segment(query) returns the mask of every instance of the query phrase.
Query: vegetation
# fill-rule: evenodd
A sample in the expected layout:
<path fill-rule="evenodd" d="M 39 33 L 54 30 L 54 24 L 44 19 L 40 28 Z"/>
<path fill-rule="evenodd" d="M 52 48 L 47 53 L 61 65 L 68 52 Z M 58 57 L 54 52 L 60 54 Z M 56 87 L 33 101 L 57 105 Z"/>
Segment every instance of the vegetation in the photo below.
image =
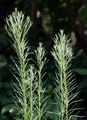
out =
<path fill-rule="evenodd" d="M 55 97 L 56 104 L 55 102 L 57 109 L 56 107 L 57 111 L 58 112 L 55 112 L 57 120 L 72 120 L 72 116 L 77 117 L 77 115 L 75 115 L 75 112 L 81 108 L 76 108 L 75 104 L 79 102 L 81 100 L 76 100 L 76 98 L 78 94 L 78 92 L 75 92 L 75 91 L 77 87 L 76 81 L 74 79 L 73 72 L 71 68 L 72 61 L 73 57 L 73 52 L 71 47 L 70 46 L 70 41 L 67 37 L 63 32 L 64 31 L 60 31 L 60 34 L 56 35 L 54 39 L 55 41 L 53 42 L 55 42 L 52 54 L 54 58 L 56 63 L 57 71 L 55 72 L 56 78 L 56 86 L 55 93 L 56 99 Z"/>
<path fill-rule="evenodd" d="M 39 70 L 34 70 L 34 67 L 31 65 L 30 64 L 28 68 L 28 62 L 30 61 L 27 61 L 29 53 L 29 49 L 28 49 L 26 36 L 31 25 L 30 19 L 28 16 L 25 20 L 24 15 L 22 12 L 18 12 L 16 8 L 15 11 L 15 12 L 11 13 L 13 14 L 9 16 L 8 19 L 6 19 L 7 24 L 5 28 L 9 35 L 12 39 L 14 43 L 13 42 L 13 46 L 17 55 L 17 57 L 14 61 L 14 63 L 16 68 L 15 72 L 17 73 L 14 76 L 16 80 L 16 82 L 13 81 L 13 88 L 15 92 L 15 97 L 16 108 L 18 112 L 18 118 L 15 119 L 31 120 L 41 120 L 45 112 L 45 103 L 43 106 L 44 98 L 43 96 L 44 92 L 42 88 L 42 79 L 43 75 L 42 72 L 44 65 L 44 64 L 46 61 L 45 57 L 44 59 L 45 52 L 43 48 L 41 43 L 35 52 L 36 56 L 37 63 L 38 69 Z M 35 96 L 35 92 L 37 91 L 37 93 Z M 38 93 L 38 97 L 37 95 Z"/>
<path fill-rule="evenodd" d="M 47 61 L 45 55 L 45 51 L 41 43 L 40 43 L 38 48 L 35 50 L 35 54 L 37 69 L 34 64 L 30 64 L 28 60 L 29 56 L 29 48 L 27 42 L 27 34 L 29 29 L 31 25 L 30 18 L 28 17 L 25 18 L 25 16 L 22 12 L 18 12 L 16 8 L 15 10 L 6 20 L 7 25 L 5 26 L 6 30 L 11 38 L 12 38 L 13 47 L 18 57 L 13 60 L 13 61 L 15 65 L 14 73 L 13 74 L 16 80 L 16 82 L 13 81 L 13 88 L 15 93 L 14 97 L 15 105 L 16 110 L 17 108 L 17 113 L 16 120 L 44 120 L 48 118 L 47 113 L 56 115 L 55 120 L 71 120 L 73 116 L 74 117 L 77 117 L 74 112 L 81 108 L 76 108 L 72 106 L 80 100 L 75 100 L 76 96 L 77 98 L 78 93 L 75 92 L 76 88 L 76 83 L 73 79 L 73 77 L 71 68 L 72 54 L 73 56 L 72 50 L 70 46 L 70 41 L 63 32 L 64 31 L 60 31 L 60 34 L 56 35 L 54 39 L 54 45 L 53 49 L 52 54 L 56 62 L 57 71 L 55 72 L 56 78 L 56 87 L 54 91 L 55 101 L 55 106 L 56 110 L 54 110 L 51 112 L 46 112 L 49 110 L 46 108 L 47 104 L 47 98 L 45 94 L 46 90 L 43 86 L 43 85 L 45 81 L 43 81 L 44 73 L 44 69 L 46 61 Z"/>
<path fill-rule="evenodd" d="M 24 21 L 25 19 L 26 21 L 27 15 L 29 15 L 33 23 L 31 27 L 28 26 L 29 31 L 26 36 L 26 49 L 24 53 L 27 52 L 28 54 L 27 59 L 26 57 L 27 62 L 26 71 L 28 71 L 28 76 L 30 75 L 29 72 L 32 67 L 35 77 L 34 79 L 35 83 L 34 85 L 35 87 L 33 95 L 38 104 L 38 99 L 39 93 L 41 94 L 41 102 L 44 97 L 45 99 L 42 104 L 37 111 L 40 111 L 43 107 L 44 102 L 46 104 L 44 108 L 44 117 L 48 116 L 47 117 L 48 120 L 55 120 L 56 116 L 58 119 L 58 115 L 52 113 L 58 113 L 57 105 L 58 101 L 56 98 L 55 90 L 59 85 L 56 80 L 59 80 L 59 75 L 56 75 L 59 71 L 56 65 L 58 63 L 57 62 L 53 57 L 51 53 L 52 49 L 54 50 L 54 44 L 55 42 L 51 39 L 55 36 L 53 35 L 61 30 L 59 29 L 64 29 L 64 33 L 67 35 L 68 34 L 71 39 L 70 44 L 70 45 L 73 49 L 74 53 L 74 59 L 71 60 L 71 66 L 69 70 L 68 68 L 68 71 L 72 70 L 71 72 L 75 74 L 75 82 L 76 82 L 78 86 L 73 92 L 77 93 L 75 92 L 81 91 L 77 97 L 76 96 L 76 100 L 83 99 L 83 101 L 77 104 L 76 107 L 77 108 L 81 106 L 85 109 L 80 110 L 79 116 L 80 115 L 85 115 L 85 117 L 83 118 L 79 118 L 77 119 L 86 120 L 87 118 L 87 91 L 87 38 L 87 5 L 87 0 L 52 0 L 54 1 L 46 0 L 0 0 L 0 120 L 13 120 L 16 116 L 18 112 L 14 108 L 14 100 L 18 101 L 15 94 L 16 84 L 18 85 L 16 78 L 20 79 L 17 69 L 15 65 L 16 64 L 20 67 L 19 63 L 17 52 L 14 47 L 14 40 L 10 37 L 7 34 L 4 27 L 6 23 L 6 17 L 10 14 L 14 11 L 14 7 L 18 9 L 18 11 L 22 11 L 25 15 Z M 39 71 L 40 69 L 38 63 L 36 53 L 37 55 L 37 48 L 41 46 L 44 48 L 45 55 L 43 59 L 46 59 L 46 61 L 43 68 L 41 72 L 41 81 L 42 86 L 41 88 L 43 92 L 39 92 L 38 94 L 38 88 Z M 74 106 L 69 106 L 69 110 Z M 38 112 L 36 112 L 35 116 L 35 118 L 38 114 Z M 44 44 L 39 44 L 40 46 L 38 46 L 39 42 Z M 72 114 L 77 113 L 77 109 L 76 111 Z M 59 40 L 59 34 L 61 33 L 57 34 Z M 19 94 L 16 93 L 18 96 Z M 21 105 L 18 106 L 21 107 Z M 51 113 L 53 114 L 48 114 Z"/>

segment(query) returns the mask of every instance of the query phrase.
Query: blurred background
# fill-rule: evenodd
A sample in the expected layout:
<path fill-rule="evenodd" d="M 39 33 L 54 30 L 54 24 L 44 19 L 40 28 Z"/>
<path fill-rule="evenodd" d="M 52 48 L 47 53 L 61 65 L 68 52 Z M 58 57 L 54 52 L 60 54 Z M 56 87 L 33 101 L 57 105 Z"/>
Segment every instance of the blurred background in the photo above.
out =
<path fill-rule="evenodd" d="M 47 78 L 48 76 L 48 82 L 47 95 L 50 97 L 48 98 L 51 99 L 53 95 L 53 89 L 54 87 L 52 85 L 54 77 L 53 71 L 54 67 L 52 60 L 52 56 L 51 56 L 49 51 L 50 51 L 53 45 L 53 37 L 60 29 L 64 29 L 65 33 L 69 35 L 71 38 L 72 42 L 71 43 L 72 48 L 73 46 L 74 54 L 75 58 L 74 56 L 73 64 L 74 72 L 76 76 L 76 80 L 78 85 L 78 90 L 80 90 L 81 91 L 79 97 L 83 99 L 83 100 L 80 105 L 84 108 L 80 113 L 81 115 L 85 115 L 85 118 L 82 118 L 82 120 L 87 120 L 86 115 L 87 117 L 87 0 L 0 0 L 0 120 L 13 120 L 13 119 L 15 115 L 16 114 L 14 109 L 13 108 L 14 104 L 13 102 L 12 95 L 13 91 L 11 86 L 11 82 L 13 79 L 10 65 L 13 64 L 11 59 L 14 54 L 14 52 L 9 41 L 9 37 L 6 32 L 4 28 L 5 24 L 5 18 L 14 11 L 15 8 L 17 8 L 25 13 L 25 15 L 29 15 L 33 24 L 29 32 L 28 37 L 29 41 L 29 45 L 32 49 L 36 48 L 39 42 L 43 42 L 44 46 L 48 53 L 48 58 L 49 60 Z M 50 105 L 50 101 L 49 99 L 49 105 L 51 109 L 55 109 Z M 49 120 L 54 116 L 48 116 Z"/>

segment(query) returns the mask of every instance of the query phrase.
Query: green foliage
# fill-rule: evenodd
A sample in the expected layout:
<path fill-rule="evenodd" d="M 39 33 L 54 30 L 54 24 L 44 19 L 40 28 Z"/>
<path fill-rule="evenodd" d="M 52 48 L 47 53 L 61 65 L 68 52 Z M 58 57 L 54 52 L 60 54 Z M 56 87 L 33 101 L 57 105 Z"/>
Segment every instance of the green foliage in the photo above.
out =
<path fill-rule="evenodd" d="M 26 13 L 31 15 L 32 19 L 34 16 L 32 15 L 36 15 L 37 10 L 40 6 L 41 13 L 42 19 L 43 22 L 41 24 L 45 21 L 53 26 L 53 32 L 58 30 L 61 28 L 62 28 L 66 31 L 71 31 L 73 25 L 70 24 L 72 23 L 78 23 L 77 27 L 75 28 L 77 32 L 76 31 L 77 35 L 75 36 L 82 38 L 83 34 L 83 33 L 78 35 L 79 31 L 86 29 L 87 28 L 82 28 L 82 26 L 86 27 L 87 23 L 87 0 L 80 0 L 74 1 L 76 0 L 71 0 L 71 6 L 74 6 L 72 11 L 72 7 L 68 8 L 69 6 L 70 5 L 66 6 L 66 4 L 64 0 L 52 0 L 54 1 L 46 0 L 47 1 L 39 0 L 24 0 L 26 1 L 20 0 L 11 1 L 7 0 L 0 0 L 0 11 L 1 15 L 0 24 L 2 27 L 2 29 L 0 26 L 0 109 L 0 120 L 4 119 L 5 120 L 11 119 L 12 120 L 11 116 L 13 115 L 14 117 L 13 113 L 9 113 L 11 108 L 7 106 L 13 105 L 13 102 L 11 94 L 13 92 L 12 87 L 10 84 L 11 81 L 10 78 L 13 79 L 12 75 L 9 71 L 9 64 L 13 64 L 10 59 L 11 55 L 14 56 L 13 52 L 11 48 L 8 43 L 9 40 L 7 39 L 10 39 L 5 33 L 4 27 L 3 27 L 5 16 L 13 10 L 15 6 L 17 7 Z M 77 49 L 78 55 L 75 56 L 73 67 L 76 68 L 74 72 L 76 73 L 77 81 L 79 85 L 78 88 L 81 92 L 82 96 L 86 101 L 87 95 L 87 56 L 85 52 L 84 54 L 84 50 L 79 51 L 79 53 Z M 38 44 L 36 44 L 40 39 L 40 41 L 44 41 L 44 43 L 46 46 L 47 49 L 51 41 L 47 40 L 49 36 L 45 37 L 44 35 L 41 35 L 42 30 L 37 24 L 39 20 L 39 24 L 40 23 L 39 19 L 35 18 L 34 20 L 33 18 L 35 25 L 34 30 L 34 34 L 36 30 L 36 32 L 39 34 L 35 36 L 39 36 L 38 38 L 35 37 L 35 40 L 32 39 L 33 36 L 31 34 L 31 38 L 30 43 L 31 45 L 31 41 L 34 47 Z M 53 84 L 53 79 L 55 75 L 53 74 L 55 67 L 52 60 L 51 65 L 50 62 L 45 66 L 48 67 L 47 75 L 49 80 L 47 85 L 50 83 L 52 83 L 52 84 L 48 86 L 47 93 L 52 100 L 53 100 L 53 88 L 54 90 Z M 51 101 L 50 99 L 49 106 L 51 109 L 51 110 L 55 109 L 55 105 L 51 105 Z M 47 25 L 43 26 L 46 30 L 50 30 L 51 27 Z M 78 48 L 81 40 L 77 40 L 77 44 Z M 70 22 L 71 18 L 73 19 L 74 16 L 76 21 Z M 50 119 L 54 118 L 54 115 L 49 115 L 49 117 Z M 46 10 L 47 10 L 48 8 L 48 16 L 45 11 Z M 2 113 L 3 109 L 7 111 L 5 112 Z M 84 39 L 82 39 L 82 43 L 84 44 Z M 77 20 L 78 19 L 80 20 L 79 24 Z M 84 31 L 85 36 L 86 35 L 86 31 Z M 70 17 L 69 13 L 71 13 L 71 17 Z M 69 3 L 70 1 L 68 0 L 67 2 Z M 6 9 L 3 11 L 4 7 Z M 12 39 L 11 42 L 13 43 Z M 15 67 L 13 66 L 12 66 L 13 68 Z M 44 17 L 43 15 L 44 12 Z M 37 32 L 40 31 L 39 33 Z M 44 82 L 44 77 L 43 80 Z M 85 102 L 85 104 L 84 107 L 86 104 Z"/>
<path fill-rule="evenodd" d="M 77 85 L 74 79 L 73 78 L 73 74 L 71 69 L 71 65 L 73 53 L 71 47 L 69 46 L 70 42 L 70 41 L 67 37 L 63 32 L 64 31 L 60 31 L 60 34 L 56 35 L 54 39 L 55 40 L 54 42 L 54 46 L 52 54 L 56 62 L 57 71 L 55 72 L 56 78 L 55 77 L 56 81 L 56 87 L 55 92 L 54 90 L 56 96 L 55 99 L 56 103 L 55 103 L 57 108 L 55 109 L 57 109 L 55 113 L 54 113 L 56 116 L 56 120 L 71 120 L 73 116 L 78 117 L 77 115 L 74 115 L 76 111 L 80 109 L 81 108 L 76 108 L 76 106 L 73 106 L 81 100 L 76 100 L 76 98 L 78 94 L 78 92 L 75 92 L 75 91 L 77 87 Z"/>
<path fill-rule="evenodd" d="M 43 116 L 45 118 L 44 114 L 46 109 L 45 108 L 45 104 L 43 104 L 44 100 L 45 100 L 43 96 L 44 92 L 45 91 L 41 88 L 43 87 L 41 80 L 42 82 L 43 75 L 42 71 L 45 63 L 46 61 L 45 57 L 44 59 L 45 52 L 42 46 L 42 44 L 40 44 L 36 51 L 35 51 L 37 63 L 38 69 L 37 71 L 33 69 L 35 68 L 31 65 L 28 66 L 28 62 L 30 61 L 27 61 L 28 55 L 29 50 L 27 46 L 26 36 L 31 25 L 30 19 L 28 16 L 25 20 L 24 15 L 22 12 L 18 12 L 16 8 L 15 10 L 16 11 L 12 13 L 12 15 L 8 16 L 10 17 L 6 19 L 7 25 L 5 26 L 6 30 L 7 31 L 9 35 L 12 39 L 14 43 L 13 44 L 14 49 L 17 55 L 17 60 L 14 60 L 14 63 L 16 68 L 14 76 L 16 80 L 16 82 L 13 81 L 13 88 L 15 92 L 15 100 L 16 108 L 18 112 L 18 118 L 15 119 L 32 120 L 41 120 Z M 37 95 L 35 93 L 37 90 L 38 96 L 37 98 Z"/>
<path fill-rule="evenodd" d="M 18 107 L 16 107 L 20 114 L 21 114 L 21 118 L 19 117 L 20 115 L 18 117 L 18 119 L 21 119 L 28 120 L 30 117 L 32 120 L 32 115 L 33 111 L 32 113 L 33 103 L 33 91 L 32 87 L 33 88 L 32 84 L 34 79 L 33 69 L 31 66 L 28 70 L 27 66 L 28 64 L 27 58 L 28 56 L 28 52 L 27 45 L 26 36 L 31 25 L 30 19 L 28 16 L 25 20 L 24 15 L 22 12 L 18 12 L 16 8 L 12 15 L 11 14 L 7 20 L 6 18 L 7 26 L 5 27 L 9 35 L 12 39 L 14 43 L 13 46 L 16 52 L 18 59 L 19 60 L 15 61 L 14 62 L 16 69 L 16 74 L 17 74 L 19 75 L 14 75 L 16 79 L 17 83 L 16 82 L 15 84 L 13 80 L 13 86 L 15 92 L 16 92 L 15 94 L 16 98 L 14 99 L 17 99 L 17 103 L 15 100 L 17 106 Z M 30 81 L 30 86 L 29 84 Z M 30 105 L 29 103 L 30 100 Z M 29 89 L 29 93 L 28 91 Z M 31 78 L 33 79 L 30 79 Z"/>
<path fill-rule="evenodd" d="M 45 51 L 41 43 L 40 42 L 38 49 L 37 47 L 37 51 L 36 49 L 35 52 L 37 64 L 38 69 L 37 72 L 38 76 L 37 74 L 38 79 L 38 83 L 37 92 L 38 96 L 37 97 L 37 104 L 38 102 L 37 106 L 38 120 L 45 120 L 47 116 L 45 115 L 47 110 L 46 105 L 46 97 L 44 95 L 45 91 L 45 87 L 43 90 L 43 86 L 46 81 L 42 82 L 44 75 L 44 67 L 46 62 Z"/>
<path fill-rule="evenodd" d="M 28 60 L 29 54 L 29 50 L 27 42 L 27 35 L 31 25 L 31 22 L 29 17 L 25 17 L 23 13 L 22 12 L 18 12 L 16 8 L 15 11 L 14 11 L 11 16 L 10 14 L 6 20 L 6 24 L 5 28 L 9 35 L 12 39 L 13 44 L 12 44 L 17 56 L 13 61 L 15 65 L 15 68 L 13 74 L 17 82 L 13 81 L 13 86 L 12 84 L 15 94 L 14 99 L 15 103 L 15 107 L 18 113 L 16 117 L 16 120 L 46 120 L 47 118 L 47 112 L 46 101 L 47 97 L 45 97 L 45 94 L 46 90 L 43 85 L 45 81 L 44 78 L 44 69 L 47 61 L 45 55 L 46 54 L 42 44 L 40 43 L 38 48 L 35 51 L 35 55 L 37 68 L 34 64 L 32 65 L 30 64 Z M 56 87 L 54 91 L 55 98 L 55 102 L 54 104 L 55 108 L 55 112 L 49 112 L 54 114 L 55 118 L 55 120 L 71 120 L 73 116 L 74 117 L 77 117 L 74 112 L 81 108 L 78 108 L 73 106 L 81 100 L 76 100 L 78 93 L 79 92 L 75 92 L 77 86 L 75 81 L 73 80 L 73 76 L 71 68 L 71 63 L 73 54 L 72 50 L 69 46 L 70 41 L 63 32 L 64 31 L 60 31 L 60 34 L 55 36 L 54 40 L 54 47 L 52 53 L 53 56 L 56 62 L 56 66 L 57 70 L 55 73 L 56 77 L 55 76 L 56 82 Z"/>

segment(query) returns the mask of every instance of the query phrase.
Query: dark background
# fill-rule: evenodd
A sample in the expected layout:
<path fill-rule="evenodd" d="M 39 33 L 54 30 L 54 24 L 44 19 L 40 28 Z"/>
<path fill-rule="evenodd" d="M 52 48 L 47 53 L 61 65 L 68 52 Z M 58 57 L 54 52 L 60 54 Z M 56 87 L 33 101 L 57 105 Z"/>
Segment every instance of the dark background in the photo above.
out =
<path fill-rule="evenodd" d="M 74 72 L 76 75 L 76 80 L 78 84 L 78 90 L 80 90 L 81 91 L 79 97 L 83 99 L 85 99 L 81 102 L 81 106 L 85 109 L 81 110 L 80 114 L 83 115 L 87 116 L 87 0 L 0 0 L 0 120 L 12 120 L 16 113 L 15 112 L 13 108 L 14 104 L 13 105 L 12 94 L 11 79 L 13 79 L 10 66 L 12 63 L 11 57 L 13 56 L 14 52 L 10 45 L 9 40 L 10 39 L 6 32 L 4 28 L 5 22 L 5 18 L 14 11 L 15 8 L 24 12 L 25 14 L 30 16 L 33 23 L 32 27 L 31 27 L 28 35 L 29 41 L 29 43 L 32 49 L 35 49 L 40 41 L 43 42 L 44 46 L 48 53 L 48 58 L 50 62 L 51 66 L 48 63 L 48 78 L 49 80 L 47 93 L 51 99 L 52 96 L 53 90 L 52 82 L 53 76 L 52 70 L 53 72 L 53 66 L 50 53 L 49 52 L 51 49 L 53 45 L 53 41 L 52 39 L 55 33 L 57 33 L 60 29 L 64 29 L 65 33 L 69 35 L 71 37 L 72 41 L 71 45 L 73 48 L 75 57 L 73 63 Z M 87 119 L 86 117 L 83 119 Z M 49 119 L 51 119 L 50 116 Z"/>

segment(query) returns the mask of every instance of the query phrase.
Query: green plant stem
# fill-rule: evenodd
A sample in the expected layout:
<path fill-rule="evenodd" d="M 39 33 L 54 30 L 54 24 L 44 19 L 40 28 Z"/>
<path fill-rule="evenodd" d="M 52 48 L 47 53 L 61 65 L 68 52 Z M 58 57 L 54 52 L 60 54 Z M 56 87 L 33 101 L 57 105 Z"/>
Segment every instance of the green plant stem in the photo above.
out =
<path fill-rule="evenodd" d="M 44 97 L 43 84 L 42 82 L 43 76 L 42 72 L 43 74 L 43 68 L 45 64 L 46 61 L 44 60 L 46 59 L 45 56 L 45 52 L 44 48 L 43 48 L 41 43 L 40 42 L 39 46 L 35 52 L 36 53 L 36 57 L 38 69 L 37 71 L 38 75 L 38 120 L 43 120 L 41 119 L 45 116 L 43 116 L 44 112 L 44 108 L 42 107 L 44 107 L 44 103 L 43 102 L 45 98 Z"/>
<path fill-rule="evenodd" d="M 42 80 L 41 77 L 41 69 L 39 67 L 38 77 L 39 75 L 39 80 L 38 93 L 38 98 L 39 96 L 38 100 L 39 99 L 38 103 L 39 101 L 38 105 L 39 103 L 38 115 L 39 113 L 39 120 L 41 120 L 41 95 L 42 89 L 41 85 L 42 87 L 41 80 Z"/>
<path fill-rule="evenodd" d="M 60 84 L 61 85 L 61 88 L 60 88 L 61 89 L 61 101 L 62 101 L 62 104 L 61 104 L 61 111 L 63 111 L 63 113 L 62 113 L 62 118 L 61 119 L 64 120 L 64 116 L 66 120 L 68 120 L 68 88 L 67 88 L 67 77 L 66 76 L 67 74 L 66 71 L 67 71 L 67 68 L 66 68 L 66 58 L 64 57 L 65 55 L 64 55 L 64 51 L 62 51 L 63 53 L 61 53 L 61 57 L 60 57 L 61 59 L 60 59 L 60 74 L 61 76 L 60 76 L 60 81 L 61 83 Z M 65 109 L 65 112 L 64 112 Z M 64 105 L 65 104 L 65 106 Z M 64 107 L 66 107 L 64 108 Z"/>
<path fill-rule="evenodd" d="M 30 90 L 30 115 L 31 113 L 30 117 L 31 115 L 30 120 L 33 120 L 33 115 L 32 117 L 33 113 L 33 96 L 34 98 L 33 93 L 33 80 L 35 79 L 31 78 L 30 83 L 30 87 L 31 85 Z M 32 70 L 32 72 L 33 72 L 33 71 Z M 32 73 L 31 72 L 31 74 L 32 74 Z"/>
<path fill-rule="evenodd" d="M 70 62 L 72 59 L 72 50 L 69 46 L 69 41 L 66 36 L 67 35 L 63 34 L 63 30 L 62 32 L 61 30 L 59 36 L 56 35 L 55 37 L 55 41 L 53 42 L 55 42 L 54 47 L 52 54 L 56 62 L 57 66 L 58 73 L 56 73 L 58 79 L 57 84 L 58 88 L 57 86 L 56 94 L 59 96 L 57 97 L 59 102 L 58 103 L 58 120 L 69 120 L 69 96 L 68 91 L 69 93 L 68 84 L 68 79 L 70 78 L 67 78 L 69 71 Z"/>
<path fill-rule="evenodd" d="M 19 43 L 18 48 L 19 49 L 19 61 L 21 62 L 19 64 L 20 64 L 20 70 L 19 71 L 20 72 L 20 77 L 22 77 L 20 78 L 22 83 L 23 101 L 24 101 L 24 106 L 23 107 L 24 107 L 24 120 L 28 120 L 28 115 L 27 115 L 27 97 L 26 97 L 26 83 L 25 82 L 26 81 L 26 66 L 25 66 L 26 64 L 25 64 L 26 63 L 25 55 L 24 55 L 24 48 L 23 48 L 20 46 L 21 45 L 21 42 Z M 21 41 L 21 40 L 20 40 Z"/>
<path fill-rule="evenodd" d="M 27 45 L 26 36 L 31 25 L 30 18 L 28 17 L 24 18 L 24 14 L 21 12 L 17 11 L 17 9 L 15 9 L 15 11 L 11 14 L 13 15 L 9 15 L 7 19 L 6 17 L 6 21 L 7 25 L 5 26 L 6 30 L 11 38 L 12 38 L 13 46 L 15 51 L 17 55 L 17 60 L 15 64 L 17 66 L 15 66 L 16 68 L 17 76 L 16 76 L 18 84 L 17 83 L 14 89 L 16 89 L 17 93 L 15 93 L 17 97 L 16 99 L 19 101 L 15 101 L 17 106 L 15 107 L 19 107 L 16 109 L 20 110 L 17 112 L 21 114 L 20 115 L 18 114 L 19 116 L 18 117 L 19 119 L 21 115 L 21 119 L 25 120 L 29 120 L 28 109 L 29 109 L 28 106 L 28 100 L 27 96 L 28 96 L 27 90 L 29 86 L 28 83 L 28 69 L 27 65 L 28 65 L 27 59 L 28 55 L 27 51 L 28 53 Z M 21 105 L 21 109 L 20 107 Z M 20 94 L 22 95 L 19 95 Z"/>
<path fill-rule="evenodd" d="M 68 97 L 68 89 L 67 84 L 66 71 L 67 70 L 65 66 L 66 61 L 65 60 L 64 58 L 63 61 L 64 59 L 63 64 L 63 68 L 64 72 L 63 70 L 64 80 L 64 86 L 65 90 L 64 88 L 65 96 L 65 105 L 66 103 L 65 112 L 66 110 L 65 115 L 66 120 L 68 120 L 68 100 L 69 102 Z"/>
<path fill-rule="evenodd" d="M 32 87 L 31 89 L 30 92 L 31 90 L 30 101 L 30 109 L 31 113 L 30 111 L 31 115 L 31 120 L 32 120 L 33 109 L 32 102 L 33 95 L 32 92 Z M 32 80 L 31 82 L 31 87 L 32 85 Z"/>

